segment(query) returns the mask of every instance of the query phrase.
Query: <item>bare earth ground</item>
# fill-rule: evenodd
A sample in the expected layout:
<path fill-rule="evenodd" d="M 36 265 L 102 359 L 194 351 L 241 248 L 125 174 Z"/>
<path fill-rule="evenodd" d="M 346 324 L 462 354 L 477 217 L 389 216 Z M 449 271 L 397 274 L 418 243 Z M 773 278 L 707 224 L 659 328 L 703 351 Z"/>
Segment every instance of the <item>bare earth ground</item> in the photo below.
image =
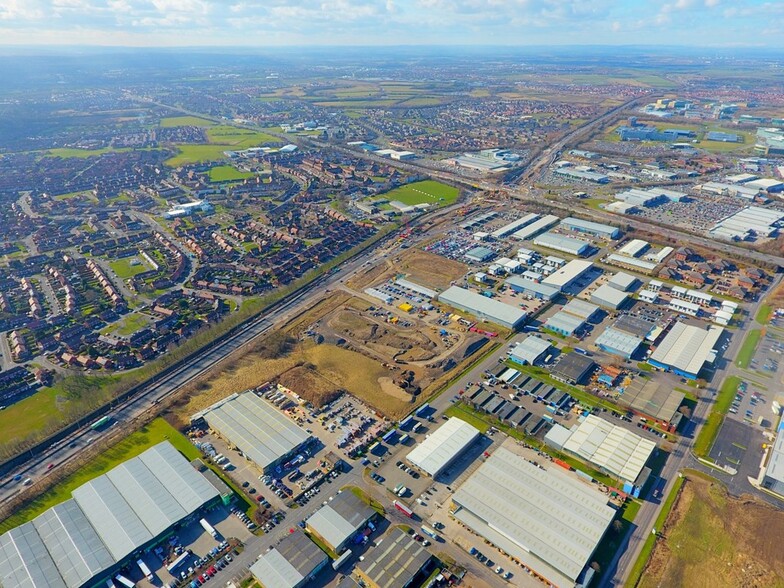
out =
<path fill-rule="evenodd" d="M 413 282 L 429 287 L 443 290 L 449 287 L 451 282 L 463 276 L 469 270 L 467 265 L 438 255 L 417 249 L 411 249 L 401 255 L 401 259 L 393 265 L 389 262 L 379 264 L 359 273 L 348 282 L 349 286 L 356 289 L 361 289 L 393 277 L 399 273 L 405 274 Z"/>
<path fill-rule="evenodd" d="M 771 588 L 784 586 L 784 550 L 781 545 L 784 537 L 784 513 L 755 499 L 733 499 L 721 484 L 690 475 L 666 523 L 639 584 L 640 588 L 670 587 L 711 588 Z"/>

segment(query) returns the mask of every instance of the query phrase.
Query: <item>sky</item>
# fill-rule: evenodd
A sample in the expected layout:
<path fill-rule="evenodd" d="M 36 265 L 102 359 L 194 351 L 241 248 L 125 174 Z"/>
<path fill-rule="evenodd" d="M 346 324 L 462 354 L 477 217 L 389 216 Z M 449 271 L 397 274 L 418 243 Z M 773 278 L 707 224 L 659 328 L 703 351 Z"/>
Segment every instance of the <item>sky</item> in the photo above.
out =
<path fill-rule="evenodd" d="M 784 0 L 491 0 L 0 0 L 0 45 L 82 45 L 160 47 L 175 46 L 239 46 L 256 47 L 296 45 L 354 46 L 381 45 L 640 45 L 784 48 Z"/>

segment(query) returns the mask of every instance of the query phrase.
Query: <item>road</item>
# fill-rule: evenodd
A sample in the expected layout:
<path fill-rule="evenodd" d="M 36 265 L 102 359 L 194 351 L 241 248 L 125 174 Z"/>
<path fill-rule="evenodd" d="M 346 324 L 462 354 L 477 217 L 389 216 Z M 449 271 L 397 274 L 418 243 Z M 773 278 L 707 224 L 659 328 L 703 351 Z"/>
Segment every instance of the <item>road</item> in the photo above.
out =
<path fill-rule="evenodd" d="M 661 494 L 666 497 L 672 489 L 679 472 L 688 467 L 705 470 L 692 453 L 692 446 L 715 401 L 715 394 L 725 379 L 739 372 L 734 360 L 743 342 L 745 333 L 748 327 L 735 332 L 727 348 L 722 355 L 722 366 L 715 371 L 709 388 L 697 404 L 688 427 L 679 438 L 672 453 L 662 469 L 660 476 L 666 483 Z M 612 563 L 605 572 L 605 580 L 601 586 L 623 586 L 628 578 L 628 574 L 638 557 L 646 539 L 653 531 L 654 523 L 660 512 L 662 501 L 653 502 L 645 500 L 634 521 L 634 527 L 624 549 L 618 551 Z M 749 322 L 755 321 L 756 314 L 763 302 L 761 298 L 748 310 Z M 770 288 L 775 288 L 781 278 L 777 276 Z"/>

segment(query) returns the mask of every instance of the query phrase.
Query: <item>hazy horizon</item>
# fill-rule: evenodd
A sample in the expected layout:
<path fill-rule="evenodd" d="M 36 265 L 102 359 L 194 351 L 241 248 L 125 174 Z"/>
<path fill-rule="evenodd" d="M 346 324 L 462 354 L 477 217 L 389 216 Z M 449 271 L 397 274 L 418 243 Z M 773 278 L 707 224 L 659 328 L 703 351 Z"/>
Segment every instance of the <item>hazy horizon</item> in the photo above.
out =
<path fill-rule="evenodd" d="M 233 0 L 224 3 L 217 0 L 0 0 L 0 46 L 184 47 L 221 47 L 250 48 L 342 46 L 520 46 L 651 46 L 784 48 L 784 4 L 754 0 L 679 0 L 657 3 L 647 0 L 581 2 L 577 0 L 377 0 Z"/>

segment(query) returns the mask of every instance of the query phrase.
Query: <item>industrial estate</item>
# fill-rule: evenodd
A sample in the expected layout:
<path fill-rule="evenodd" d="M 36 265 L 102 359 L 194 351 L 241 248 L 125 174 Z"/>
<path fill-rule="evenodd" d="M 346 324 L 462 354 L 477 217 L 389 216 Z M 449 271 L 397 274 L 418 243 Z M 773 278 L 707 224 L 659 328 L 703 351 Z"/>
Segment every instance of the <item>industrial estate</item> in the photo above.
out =
<path fill-rule="evenodd" d="M 196 588 L 205 584 L 241 588 L 430 588 L 452 585 L 505 587 L 772 586 L 784 583 L 784 557 L 756 539 L 784 530 L 784 424 L 781 420 L 784 335 L 784 77 L 771 64 L 727 61 L 726 70 L 689 60 L 665 65 L 641 54 L 638 66 L 612 61 L 602 68 L 541 57 L 529 61 L 477 58 L 469 76 L 460 59 L 357 62 L 349 58 L 286 60 L 280 66 L 227 59 L 161 65 L 162 77 L 149 77 L 118 53 L 104 71 L 75 73 L 66 83 L 19 78 L 0 91 L 6 115 L 21 122 L 0 132 L 0 404 L 0 588 Z"/>

